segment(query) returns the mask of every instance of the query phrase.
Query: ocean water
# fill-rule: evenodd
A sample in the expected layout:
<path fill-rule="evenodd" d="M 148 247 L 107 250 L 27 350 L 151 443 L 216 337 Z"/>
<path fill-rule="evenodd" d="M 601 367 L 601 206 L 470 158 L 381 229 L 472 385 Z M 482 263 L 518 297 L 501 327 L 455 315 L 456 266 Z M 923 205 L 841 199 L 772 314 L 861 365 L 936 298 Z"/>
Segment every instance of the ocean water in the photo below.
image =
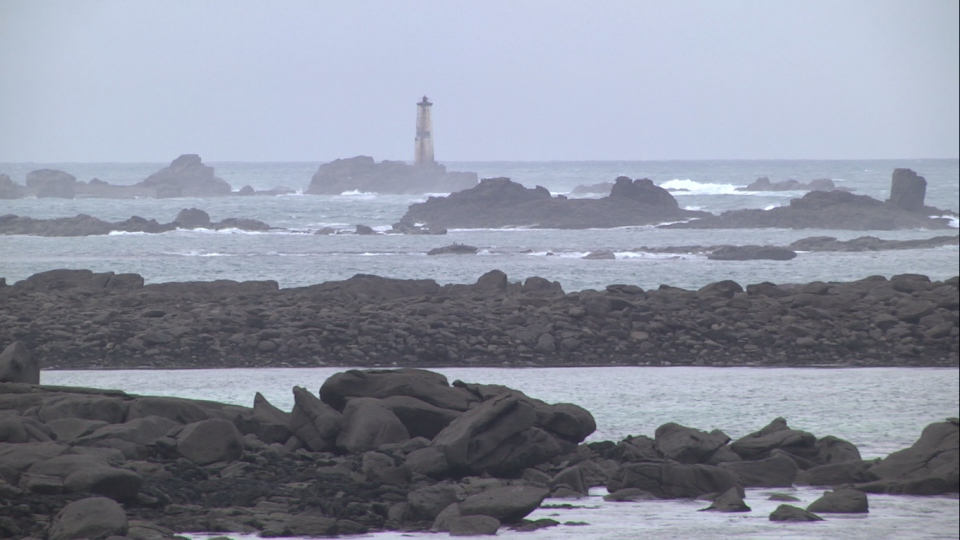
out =
<path fill-rule="evenodd" d="M 867 460 L 910 446 L 927 424 L 956 415 L 960 405 L 960 372 L 956 369 L 896 368 L 822 369 L 597 367 L 520 369 L 496 368 L 440 368 L 449 380 L 509 385 L 548 402 L 574 402 L 593 412 L 599 428 L 587 441 L 614 440 L 637 434 L 652 436 L 658 426 L 670 421 L 706 430 L 721 429 L 734 439 L 760 429 L 776 417 L 783 416 L 791 427 L 823 436 L 832 435 L 854 442 Z M 801 499 L 793 505 L 804 507 L 824 493 L 822 488 L 800 487 L 782 489 L 750 488 L 744 501 L 753 509 L 744 515 L 697 512 L 709 503 L 688 500 L 611 503 L 602 500 L 605 488 L 594 488 L 588 498 L 576 500 L 547 500 L 529 519 L 552 518 L 562 523 L 578 522 L 584 525 L 563 525 L 526 534 L 502 529 L 498 536 L 510 538 L 555 539 L 823 538 L 879 539 L 884 538 L 956 538 L 960 525 L 960 505 L 956 497 L 911 497 L 869 494 L 869 515 L 824 515 L 825 522 L 793 524 L 771 523 L 767 516 L 781 503 L 767 500 L 771 492 L 786 493 Z M 264 369 L 197 370 L 43 371 L 40 379 L 45 384 L 120 388 L 130 393 L 190 397 L 251 406 L 256 390 L 285 411 L 292 409 L 292 386 L 300 385 L 316 393 L 322 382 L 340 368 Z M 362 536 L 376 539 L 433 538 L 437 535 L 387 532 Z M 550 508 L 569 503 L 574 508 Z"/>
<path fill-rule="evenodd" d="M 174 231 L 158 235 L 130 234 L 76 238 L 0 236 L 0 274 L 9 284 L 40 271 L 61 268 L 140 273 L 150 283 L 191 279 L 277 280 L 282 287 L 302 286 L 364 273 L 397 278 L 430 278 L 442 283 L 470 283 L 489 270 L 500 269 L 516 282 L 535 275 L 560 282 L 566 291 L 605 287 L 612 283 L 631 283 L 648 289 L 663 283 L 692 289 L 726 278 L 745 284 L 767 281 L 780 283 L 861 279 L 869 275 L 926 274 L 937 280 L 957 275 L 957 246 L 923 250 L 853 253 L 804 253 L 792 261 L 710 261 L 701 253 L 663 255 L 644 251 L 643 247 L 733 244 L 787 244 L 803 237 L 825 235 L 845 239 L 866 235 L 889 239 L 925 238 L 957 231 L 735 230 L 662 230 L 651 226 L 593 230 L 490 229 L 452 230 L 445 236 L 311 234 L 325 226 L 349 232 L 362 223 L 384 232 L 403 215 L 410 204 L 425 200 L 427 195 L 383 195 L 349 192 L 333 196 L 301 195 L 120 200 L 98 199 L 40 199 L 0 200 L 0 213 L 42 218 L 65 217 L 83 213 L 114 222 L 134 215 L 170 222 L 181 209 L 194 207 L 206 210 L 214 221 L 229 217 L 257 218 L 283 230 L 260 233 L 236 231 Z M 786 204 L 803 192 L 736 192 L 760 175 L 774 180 L 832 178 L 838 185 L 885 200 L 894 167 L 910 167 L 928 179 L 927 204 L 956 212 L 960 209 L 960 165 L 957 160 L 879 160 L 865 161 L 514 162 L 447 163 L 448 170 L 473 170 L 482 178 L 507 176 L 529 187 L 542 184 L 554 193 L 569 193 L 577 185 L 611 181 L 617 176 L 648 177 L 673 191 L 682 207 L 717 212 L 746 208 L 769 208 Z M 246 184 L 262 190 L 282 186 L 304 191 L 320 163 L 210 163 L 237 190 Z M 22 184 L 28 171 L 44 167 L 62 169 L 85 181 L 95 177 L 117 184 L 136 183 L 166 164 L 61 164 L 0 164 L 0 171 Z M 477 256 L 427 257 L 426 251 L 456 242 L 476 246 L 480 250 Z M 614 251 L 615 260 L 582 260 L 583 255 L 596 250 Z"/>

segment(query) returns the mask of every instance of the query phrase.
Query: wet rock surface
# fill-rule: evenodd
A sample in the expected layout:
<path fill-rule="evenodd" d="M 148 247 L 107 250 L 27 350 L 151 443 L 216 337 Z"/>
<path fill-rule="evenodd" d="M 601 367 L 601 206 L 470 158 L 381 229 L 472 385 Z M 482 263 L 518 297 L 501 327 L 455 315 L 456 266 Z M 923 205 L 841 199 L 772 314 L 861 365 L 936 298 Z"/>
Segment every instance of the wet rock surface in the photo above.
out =
<path fill-rule="evenodd" d="M 724 470 L 723 465 L 789 460 L 784 456 L 762 457 L 768 448 L 802 448 L 807 461 L 822 466 L 857 448 L 849 442 L 790 429 L 783 418 L 758 431 L 751 451 L 740 461 L 717 462 L 718 455 L 740 460 L 720 430 L 708 432 L 671 423 L 658 428 L 656 441 L 638 434 L 619 442 L 582 442 L 596 426 L 589 412 L 573 404 L 548 404 L 507 387 L 447 380 L 442 375 L 424 370 L 347 370 L 328 379 L 317 394 L 297 387 L 293 412 L 280 411 L 258 395 L 252 407 L 167 397 L 135 396 L 119 391 L 0 382 L 0 479 L 1 525 L 17 537 L 58 538 L 94 537 L 169 538 L 181 532 L 259 533 L 262 537 L 347 535 L 379 531 L 446 531 L 452 535 L 493 534 L 503 525 L 522 531 L 557 525 L 558 521 L 525 519 L 547 499 L 581 496 L 593 487 L 606 486 L 609 502 L 702 497 L 713 501 L 709 511 L 750 512 L 743 498 L 744 478 L 756 472 Z M 906 457 L 932 451 L 938 458 L 922 478 L 938 480 L 942 492 L 957 492 L 956 420 L 929 425 L 916 445 L 870 465 L 884 475 L 882 464 L 899 467 Z M 425 393 L 438 396 L 430 406 L 451 413 L 444 426 L 432 437 L 414 435 L 402 415 L 383 415 L 408 400 L 418 401 Z M 860 487 L 840 486 L 807 509 L 826 513 L 866 511 L 867 495 Z M 357 446 L 340 442 L 340 436 L 360 431 L 394 435 Z M 784 505 L 771 515 L 770 520 L 820 519 L 801 509 Z M 421 473 L 423 452 L 433 452 L 435 466 L 429 475 Z M 27 438 L 12 440 L 12 425 L 30 426 Z M 273 426 L 286 429 L 280 438 Z"/>
<path fill-rule="evenodd" d="M 363 366 L 392 365 L 419 367 L 461 365 L 569 366 L 584 365 L 784 365 L 957 366 L 958 362 L 958 278 L 935 282 L 922 275 L 875 276 L 854 282 L 791 284 L 717 282 L 695 291 L 664 286 L 646 291 L 632 285 L 610 285 L 606 289 L 565 293 L 558 283 L 535 277 L 513 284 L 503 272 L 491 271 L 473 284 L 439 285 L 431 280 L 398 280 L 366 275 L 299 288 L 279 289 L 275 281 L 237 282 L 225 280 L 144 285 L 140 275 L 55 269 L 0 288 L 0 345 L 22 340 L 49 368 L 134 367 Z"/>
<path fill-rule="evenodd" d="M 609 196 L 598 199 L 569 199 L 564 196 L 552 196 L 548 190 L 540 186 L 529 189 L 506 178 L 485 179 L 473 188 L 454 193 L 446 197 L 431 197 L 425 202 L 411 205 L 400 222 L 409 224 L 420 223 L 448 228 L 498 228 L 512 226 L 570 229 L 640 225 L 707 216 L 711 214 L 680 209 L 678 203 L 666 190 L 655 185 L 648 179 L 633 180 L 621 176 L 616 179 Z"/>

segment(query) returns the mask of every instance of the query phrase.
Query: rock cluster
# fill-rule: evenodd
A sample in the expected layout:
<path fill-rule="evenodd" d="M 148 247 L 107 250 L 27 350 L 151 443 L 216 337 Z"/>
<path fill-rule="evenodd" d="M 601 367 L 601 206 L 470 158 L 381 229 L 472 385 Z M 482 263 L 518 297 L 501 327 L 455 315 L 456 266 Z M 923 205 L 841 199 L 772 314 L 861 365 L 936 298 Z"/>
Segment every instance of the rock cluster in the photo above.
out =
<path fill-rule="evenodd" d="M 227 182 L 215 176 L 213 168 L 202 164 L 199 156 L 194 154 L 186 154 L 178 157 L 168 167 L 164 168 L 140 182 L 132 185 L 114 185 L 95 178 L 88 182 L 78 181 L 75 176 L 60 170 L 44 169 L 33 171 L 26 175 L 26 188 L 12 182 L 7 175 L 0 175 L 0 198 L 19 198 L 32 195 L 41 198 L 126 198 L 149 197 L 163 198 L 176 197 L 213 197 L 231 195 L 231 187 Z"/>
<path fill-rule="evenodd" d="M 408 224 L 421 223 L 448 228 L 497 228 L 511 226 L 570 229 L 640 225 L 708 216 L 708 213 L 682 210 L 673 196 L 647 179 L 633 180 L 622 176 L 617 178 L 609 196 L 598 199 L 570 199 L 561 195 L 553 197 L 548 190 L 540 186 L 529 189 L 506 178 L 483 179 L 476 187 L 443 197 L 430 197 L 427 201 L 411 205 L 400 221 Z"/>
<path fill-rule="evenodd" d="M 490 271 L 473 284 L 439 285 L 431 280 L 398 280 L 366 275 L 299 288 L 280 289 L 275 281 L 176 282 L 146 285 L 139 274 L 92 273 L 86 270 L 54 270 L 0 288 L 0 344 L 23 340 L 54 368 L 126 367 L 361 366 L 519 365 L 532 366 L 643 365 L 898 365 L 957 366 L 960 299 L 957 276 L 941 283 L 921 275 L 875 276 L 848 283 L 775 284 L 766 282 L 743 287 L 732 280 L 712 283 L 696 291 L 664 286 L 646 291 L 632 284 L 614 284 L 603 289 L 564 293 L 559 283 L 535 277 L 513 284 L 502 271 Z"/>
<path fill-rule="evenodd" d="M 421 165 L 409 165 L 401 161 L 391 161 L 387 160 L 377 163 L 370 156 L 358 156 L 350 159 L 339 159 L 321 166 L 312 178 L 305 193 L 338 195 L 350 191 L 396 194 L 447 193 L 473 188 L 477 183 L 477 174 L 470 172 L 447 172 L 445 167 L 439 164 Z"/>
<path fill-rule="evenodd" d="M 153 219 L 148 220 L 137 215 L 121 222 L 109 222 L 84 214 L 68 218 L 37 219 L 9 214 L 0 216 L 0 235 L 28 235 L 54 237 L 65 237 L 99 235 L 105 235 L 115 231 L 128 232 L 161 233 L 179 229 L 191 229 L 202 228 L 218 230 L 227 229 L 237 229 L 251 231 L 264 231 L 272 229 L 269 225 L 258 220 L 245 218 L 226 218 L 218 222 L 212 222 L 205 211 L 194 208 L 182 210 L 172 223 L 160 223 Z"/>
<path fill-rule="evenodd" d="M 833 180 L 825 178 L 817 179 L 813 180 L 808 183 L 804 183 L 793 179 L 779 182 L 771 182 L 768 177 L 760 177 L 745 187 L 737 188 L 737 191 L 838 191 L 850 191 L 849 189 L 837 187 Z"/>
<path fill-rule="evenodd" d="M 952 212 L 924 206 L 923 202 L 926 182 L 909 169 L 895 169 L 892 179 L 890 200 L 883 202 L 864 195 L 854 195 L 845 191 L 812 191 L 799 199 L 792 199 L 789 205 L 768 210 L 751 209 L 729 211 L 721 214 L 687 222 L 661 225 L 665 228 L 702 229 L 774 228 L 805 229 L 884 230 L 925 228 L 930 229 L 950 229 L 950 219 L 932 216 L 956 215 Z"/>
<path fill-rule="evenodd" d="M 524 519 L 548 498 L 580 498 L 593 487 L 606 487 L 609 501 L 691 498 L 711 499 L 710 511 L 745 512 L 744 486 L 784 487 L 802 483 L 835 487 L 805 510 L 781 506 L 770 520 L 821 519 L 809 513 L 856 513 L 868 511 L 867 493 L 928 494 L 958 492 L 958 419 L 929 425 L 916 445 L 881 460 L 863 461 L 853 443 L 789 428 L 783 418 L 734 442 L 720 430 L 705 431 L 676 424 L 661 425 L 652 438 L 638 434 L 617 442 L 582 442 L 596 427 L 591 413 L 573 404 L 547 404 L 508 387 L 456 381 L 451 386 L 442 375 L 420 369 L 345 371 L 328 378 L 317 395 L 304 388 L 294 387 L 295 405 L 290 413 L 276 408 L 258 394 L 251 407 L 169 397 L 129 395 L 121 391 L 0 382 L 0 531 L 7 537 L 64 539 L 86 537 L 172 538 L 178 532 L 258 533 L 262 536 L 331 536 L 387 530 L 448 532 L 452 535 L 492 534 L 505 525 L 521 531 L 559 525 L 559 521 Z"/>

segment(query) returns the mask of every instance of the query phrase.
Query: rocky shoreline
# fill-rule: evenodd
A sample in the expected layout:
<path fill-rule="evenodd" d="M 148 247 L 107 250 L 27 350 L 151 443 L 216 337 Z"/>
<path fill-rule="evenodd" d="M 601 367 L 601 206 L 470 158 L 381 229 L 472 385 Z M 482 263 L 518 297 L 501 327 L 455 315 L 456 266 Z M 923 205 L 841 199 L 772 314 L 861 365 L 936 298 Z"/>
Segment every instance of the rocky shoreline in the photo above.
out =
<path fill-rule="evenodd" d="M 424 369 L 350 370 L 327 378 L 317 393 L 295 386 L 295 405 L 290 413 L 276 408 L 257 393 L 251 407 L 169 397 L 129 395 L 121 391 L 39 385 L 38 363 L 24 344 L 15 343 L 0 358 L 0 397 L 0 536 L 56 540 L 79 538 L 175 538 L 179 532 L 258 533 L 263 537 L 332 536 L 391 530 L 449 532 L 452 536 L 494 534 L 503 526 L 522 531 L 579 524 L 550 519 L 525 520 L 532 511 L 551 500 L 561 520 L 564 507 L 596 486 L 606 487 L 610 503 L 662 499 L 702 499 L 706 511 L 749 512 L 744 487 L 824 486 L 833 488 L 805 509 L 784 503 L 768 516 L 771 521 L 823 521 L 821 515 L 869 513 L 869 494 L 932 495 L 958 493 L 958 420 L 954 418 L 928 425 L 915 445 L 875 460 L 863 460 L 855 444 L 832 436 L 819 436 L 789 427 L 783 417 L 735 441 L 719 430 L 708 431 L 667 422 L 652 435 L 632 435 L 621 441 L 583 442 L 597 428 L 591 412 L 570 403 L 549 404 L 504 386 L 454 381 Z M 795 501 L 790 495 L 774 493 L 770 500 Z"/>
<path fill-rule="evenodd" d="M 473 284 L 439 285 L 431 280 L 399 280 L 366 275 L 299 288 L 280 289 L 275 281 L 238 282 L 226 281 L 148 284 L 137 274 L 94 273 L 87 270 L 56 270 L 37 274 L 9 286 L 0 278 L 0 344 L 22 341 L 39 354 L 49 369 L 171 368 L 358 366 L 587 366 L 598 365 L 807 366 L 958 366 L 960 296 L 957 276 L 940 283 L 921 275 L 873 276 L 855 282 L 791 284 L 716 282 L 695 291 L 665 286 L 647 291 L 630 284 L 612 284 L 603 289 L 565 293 L 559 283 L 535 277 L 513 284 L 502 271 L 490 271 Z"/>

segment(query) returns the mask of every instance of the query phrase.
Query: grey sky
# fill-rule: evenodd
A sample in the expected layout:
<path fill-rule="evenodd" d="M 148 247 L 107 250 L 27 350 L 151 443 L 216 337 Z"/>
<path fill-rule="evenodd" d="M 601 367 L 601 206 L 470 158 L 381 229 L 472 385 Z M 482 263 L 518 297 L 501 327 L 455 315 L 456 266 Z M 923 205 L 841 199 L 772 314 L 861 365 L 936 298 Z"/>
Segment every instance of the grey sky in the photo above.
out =
<path fill-rule="evenodd" d="M 436 156 L 439 160 L 818 159 L 958 157 L 960 142 L 960 45 L 956 0 L 605 1 L 348 1 L 89 1 L 0 0 L 0 162 L 111 161 L 168 161 L 182 153 L 198 153 L 207 161 L 323 161 L 363 154 L 380 159 L 412 159 L 416 102 L 426 93 L 433 102 Z"/>

